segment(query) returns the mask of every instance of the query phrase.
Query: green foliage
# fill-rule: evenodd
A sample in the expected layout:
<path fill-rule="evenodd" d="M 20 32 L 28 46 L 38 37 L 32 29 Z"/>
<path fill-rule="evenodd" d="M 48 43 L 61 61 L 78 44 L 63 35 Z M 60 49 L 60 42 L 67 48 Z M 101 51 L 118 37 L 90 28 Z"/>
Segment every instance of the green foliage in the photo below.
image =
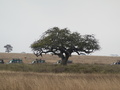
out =
<path fill-rule="evenodd" d="M 104 74 L 111 73 L 113 74 L 120 73 L 120 65 L 106 65 L 102 64 L 104 65 L 94 64 L 72 64 L 65 66 L 61 65 L 45 64 L 37 64 L 33 65 L 29 64 L 1 64 L 0 66 L 0 70 L 15 71 L 30 72 L 35 72 L 42 73 L 40 72 L 45 73 L 97 73 L 101 74 L 99 73 Z"/>
<path fill-rule="evenodd" d="M 38 48 L 42 48 L 40 50 L 43 52 L 41 53 L 54 52 L 54 55 L 57 50 L 60 51 L 63 51 L 63 49 L 61 50 L 61 48 L 63 48 L 68 51 L 70 54 L 74 52 L 78 52 L 77 53 L 80 51 L 81 52 L 90 53 L 94 51 L 95 50 L 99 50 L 100 48 L 99 43 L 98 45 L 98 40 L 95 39 L 94 35 L 81 35 L 77 32 L 75 32 L 71 33 L 70 30 L 66 29 L 67 28 L 61 29 L 57 28 L 59 27 L 53 27 L 55 28 L 48 29 L 42 36 L 39 40 L 34 42 L 31 46 L 32 49 L 34 50 L 38 50 Z"/>
<path fill-rule="evenodd" d="M 66 63 L 68 59 L 71 55 L 71 54 L 75 52 L 79 55 L 82 53 L 86 53 L 88 54 L 100 49 L 100 47 L 98 43 L 98 41 L 99 40 L 95 39 L 94 35 L 80 35 L 80 33 L 76 32 L 71 33 L 67 28 L 61 29 L 57 28 L 59 27 L 55 27 L 50 29 L 49 29 L 44 33 L 40 39 L 36 41 L 32 44 L 31 45 L 32 50 L 33 50 L 35 55 L 38 56 L 43 54 L 41 53 L 47 53 L 51 52 L 52 54 L 57 55 L 61 58 L 62 62 L 63 65 L 68 63 Z"/>

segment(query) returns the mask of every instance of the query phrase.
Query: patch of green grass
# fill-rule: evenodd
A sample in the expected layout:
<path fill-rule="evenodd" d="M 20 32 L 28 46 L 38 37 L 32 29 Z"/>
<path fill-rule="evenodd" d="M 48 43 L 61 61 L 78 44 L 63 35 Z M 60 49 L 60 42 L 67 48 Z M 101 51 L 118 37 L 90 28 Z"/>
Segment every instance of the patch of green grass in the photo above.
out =
<path fill-rule="evenodd" d="M 35 65 L 29 64 L 0 64 L 0 70 L 15 71 L 30 72 L 43 72 L 50 73 L 48 72 L 55 73 L 111 73 L 115 74 L 116 73 L 120 73 L 120 66 L 118 65 L 106 65 L 102 64 L 104 65 L 96 64 L 71 64 L 66 66 L 58 65 L 49 64 L 45 63 L 47 64 L 33 64 Z"/>

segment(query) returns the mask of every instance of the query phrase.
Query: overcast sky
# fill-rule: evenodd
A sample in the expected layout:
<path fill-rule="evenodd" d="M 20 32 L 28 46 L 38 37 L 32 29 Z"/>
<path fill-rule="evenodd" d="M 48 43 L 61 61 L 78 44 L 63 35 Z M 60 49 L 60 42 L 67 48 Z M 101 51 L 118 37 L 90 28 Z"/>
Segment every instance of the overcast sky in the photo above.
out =
<path fill-rule="evenodd" d="M 5 50 L 4 46 L 7 44 L 11 44 L 13 47 L 13 53 L 22 53 L 20 52 L 32 53 L 30 46 L 35 40 L 39 39 L 41 34 L 50 28 L 56 26 L 62 29 L 63 28 L 67 28 L 73 32 L 78 32 L 82 34 L 82 35 L 87 34 L 94 34 L 95 36 L 99 41 L 101 48 L 101 50 L 94 53 L 91 55 L 103 55 L 108 56 L 112 54 L 116 54 L 120 55 L 120 26 L 120 0 L 0 0 L 0 52 L 5 52 Z"/>

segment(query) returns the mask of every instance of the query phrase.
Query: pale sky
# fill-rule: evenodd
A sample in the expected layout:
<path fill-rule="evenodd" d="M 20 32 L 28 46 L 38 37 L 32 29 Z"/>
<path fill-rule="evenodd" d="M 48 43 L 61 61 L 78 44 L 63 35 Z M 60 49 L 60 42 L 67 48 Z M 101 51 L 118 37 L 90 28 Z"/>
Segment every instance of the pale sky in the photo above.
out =
<path fill-rule="evenodd" d="M 11 44 L 13 46 L 13 50 L 12 53 L 22 53 L 20 52 L 32 53 L 30 46 L 34 41 L 39 39 L 43 32 L 55 26 L 61 28 L 67 28 L 73 32 L 78 32 L 82 34 L 80 35 L 89 34 L 94 34 L 95 36 L 99 41 L 102 50 L 92 53 L 92 55 L 103 55 L 108 56 L 112 54 L 115 54 L 120 55 L 120 40 L 119 42 L 120 36 L 120 0 L 0 0 L 0 52 L 5 52 L 5 48 L 3 47 L 7 44 Z"/>

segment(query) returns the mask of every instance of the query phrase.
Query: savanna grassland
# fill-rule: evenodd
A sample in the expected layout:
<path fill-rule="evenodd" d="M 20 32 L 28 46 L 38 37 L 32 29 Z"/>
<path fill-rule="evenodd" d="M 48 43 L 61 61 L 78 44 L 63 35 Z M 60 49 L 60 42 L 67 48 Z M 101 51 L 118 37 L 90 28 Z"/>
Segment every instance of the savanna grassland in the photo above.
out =
<path fill-rule="evenodd" d="M 25 64 L 26 63 L 30 63 L 34 60 L 38 58 L 39 60 L 40 58 L 46 60 L 47 63 L 54 63 L 58 60 L 60 60 L 60 58 L 59 57 L 54 55 L 53 56 L 51 55 L 47 55 L 49 54 L 44 55 L 41 57 L 37 57 L 33 54 L 27 53 L 0 53 L 0 59 L 4 59 L 5 62 L 7 62 L 12 59 L 14 58 L 18 58 L 23 60 Z M 120 60 L 120 57 L 105 56 L 86 56 L 72 55 L 69 59 L 69 60 L 73 60 L 73 63 L 77 63 L 88 64 L 110 64 L 117 61 L 118 60 Z"/>
<path fill-rule="evenodd" d="M 18 72 L 4 71 L 0 71 L 0 90 L 119 90 L 120 86 L 120 75 L 118 74 L 79 74 L 61 73 L 57 74 L 51 73 L 43 73 L 23 72 Z"/>
<path fill-rule="evenodd" d="M 119 90 L 120 86 L 120 66 L 118 65 L 111 65 L 112 63 L 118 61 L 116 60 L 120 60 L 120 57 L 97 56 L 75 56 L 70 57 L 70 60 L 73 60 L 73 64 L 70 64 L 66 66 L 63 66 L 54 64 L 56 61 L 60 59 L 56 56 L 47 55 L 43 55 L 43 57 L 36 57 L 32 54 L 24 54 L 6 53 L 0 53 L 0 59 L 4 59 L 5 63 L 6 63 L 13 58 L 19 58 L 23 60 L 24 64 L 0 64 L 0 90 Z M 30 64 L 32 60 L 36 60 L 34 59 L 39 58 L 46 60 L 46 63 L 44 64 L 38 64 L 32 65 Z"/>

